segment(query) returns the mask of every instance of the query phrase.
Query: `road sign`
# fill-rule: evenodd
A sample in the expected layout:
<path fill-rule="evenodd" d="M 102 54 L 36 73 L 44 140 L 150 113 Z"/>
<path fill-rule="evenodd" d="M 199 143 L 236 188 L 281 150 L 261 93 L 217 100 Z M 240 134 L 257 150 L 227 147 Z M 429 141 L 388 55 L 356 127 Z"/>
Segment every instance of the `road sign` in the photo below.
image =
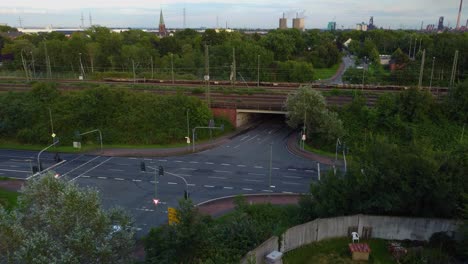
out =
<path fill-rule="evenodd" d="M 209 81 L 210 80 L 210 76 L 209 75 L 205 75 L 204 78 L 205 81 Z"/>
<path fill-rule="evenodd" d="M 56 136 L 55 132 L 54 134 L 53 132 L 51 136 L 53 137 L 51 138 L 53 138 L 57 137 Z"/>
<path fill-rule="evenodd" d="M 160 200 L 158 199 L 153 199 L 153 203 L 155 204 L 156 207 L 160 202 Z"/>
<path fill-rule="evenodd" d="M 168 210 L 168 223 L 171 224 L 178 223 L 180 222 L 177 214 L 177 210 L 178 209 L 169 207 Z"/>
<path fill-rule="evenodd" d="M 304 133 L 302 136 L 302 141 L 305 141 L 306 139 L 306 135 Z"/>
<path fill-rule="evenodd" d="M 185 137 L 187 144 L 190 144 L 191 142 L 190 138 L 189 137 Z"/>
<path fill-rule="evenodd" d="M 80 149 L 81 147 L 81 142 L 75 142 L 77 141 L 73 142 L 73 147 L 76 148 Z"/>

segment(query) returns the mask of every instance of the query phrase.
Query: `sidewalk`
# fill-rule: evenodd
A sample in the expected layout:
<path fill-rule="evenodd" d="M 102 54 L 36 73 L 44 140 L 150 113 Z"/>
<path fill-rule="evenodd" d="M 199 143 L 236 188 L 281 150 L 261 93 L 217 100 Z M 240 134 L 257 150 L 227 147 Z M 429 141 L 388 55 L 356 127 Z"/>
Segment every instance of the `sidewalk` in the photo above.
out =
<path fill-rule="evenodd" d="M 303 158 L 319 162 L 319 163 L 332 166 L 334 165 L 340 166 L 342 162 L 338 162 L 335 164 L 335 159 L 331 158 L 314 153 L 300 149 L 298 145 L 299 138 L 298 137 L 297 133 L 292 133 L 288 139 L 287 144 L 287 149 L 293 154 Z"/>
<path fill-rule="evenodd" d="M 185 155 L 193 153 L 192 150 L 192 144 L 186 144 L 189 145 L 185 147 L 169 148 L 143 149 L 126 149 L 120 148 L 108 149 L 104 149 L 103 152 L 98 151 L 94 151 L 89 154 L 106 156 L 127 157 L 159 157 L 176 156 Z M 223 136 L 212 141 L 205 142 L 195 145 L 195 152 L 199 152 L 214 148 L 224 144 L 229 141 L 233 138 L 237 136 L 247 132 L 259 125 L 258 121 L 257 123 L 250 124 L 239 128 L 235 131 L 229 134 Z"/>

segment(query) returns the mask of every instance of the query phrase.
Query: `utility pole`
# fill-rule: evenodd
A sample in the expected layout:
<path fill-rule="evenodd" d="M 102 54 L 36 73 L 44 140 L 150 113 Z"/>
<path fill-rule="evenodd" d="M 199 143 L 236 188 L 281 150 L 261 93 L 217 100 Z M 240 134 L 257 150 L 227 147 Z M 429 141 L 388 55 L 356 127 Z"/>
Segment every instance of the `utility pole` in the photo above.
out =
<path fill-rule="evenodd" d="M 231 85 L 234 85 L 236 82 L 236 74 L 237 76 L 236 69 L 236 61 L 235 52 L 235 48 L 233 48 L 233 61 L 231 67 L 231 75 L 230 77 L 231 81 Z"/>
<path fill-rule="evenodd" d="M 415 43 L 413 49 L 414 47 L 413 54 L 413 59 L 417 58 L 415 57 L 416 53 L 417 40 L 418 40 L 416 37 Z"/>
<path fill-rule="evenodd" d="M 258 55 L 258 59 L 257 72 L 257 87 L 259 87 L 260 81 L 260 55 Z"/>
<path fill-rule="evenodd" d="M 135 65 L 134 61 L 132 58 L 132 62 L 133 76 L 133 81 L 135 85 L 136 82 L 136 78 Z"/>
<path fill-rule="evenodd" d="M 151 79 L 154 79 L 154 69 L 153 60 L 153 56 L 151 56 L 151 70 L 152 76 L 151 74 Z"/>
<path fill-rule="evenodd" d="M 172 84 L 173 84 L 175 83 L 174 70 L 173 53 L 171 53 L 171 54 L 171 72 Z"/>
<path fill-rule="evenodd" d="M 270 156 L 269 171 L 269 187 L 270 189 L 273 188 L 272 185 L 272 149 L 273 143 L 270 143 Z"/>
<path fill-rule="evenodd" d="M 204 78 L 207 83 L 206 100 L 206 102 L 209 108 L 211 108 L 210 88 L 210 79 L 209 60 L 209 48 L 207 44 L 205 44 L 205 74 Z"/>
<path fill-rule="evenodd" d="M 431 73 L 430 82 L 430 91 L 432 87 L 433 75 L 434 75 L 435 59 L 437 58 L 433 57 L 433 61 Z"/>
<path fill-rule="evenodd" d="M 85 79 L 85 73 L 82 61 L 82 56 L 81 58 L 82 53 L 79 53 L 79 59 L 81 71 L 83 79 Z"/>
<path fill-rule="evenodd" d="M 422 37 L 420 40 L 419 51 L 421 51 L 422 43 Z"/>
<path fill-rule="evenodd" d="M 410 36 L 410 40 L 409 55 L 410 60 L 411 58 L 412 44 L 412 36 Z"/>
<path fill-rule="evenodd" d="M 54 137 L 55 132 L 54 134 L 53 120 L 52 117 L 51 109 L 49 106 L 48 111 L 49 109 L 49 113 L 51 128 L 52 134 L 53 136 L 51 137 Z"/>
<path fill-rule="evenodd" d="M 29 81 L 29 73 L 26 62 L 23 55 L 23 50 L 21 50 L 21 55 L 22 63 L 25 73 L 26 80 Z"/>
<path fill-rule="evenodd" d="M 45 39 L 44 42 L 45 58 L 46 67 L 47 71 L 47 78 L 49 78 L 49 80 L 52 76 L 50 63 L 50 59 L 48 55 L 46 43 Z"/>
<path fill-rule="evenodd" d="M 450 81 L 450 87 L 453 87 L 455 83 L 456 72 L 458 61 L 458 57 L 459 51 L 457 50 L 456 49 L 453 63 L 451 78 Z"/>
<path fill-rule="evenodd" d="M 425 58 L 426 50 L 424 50 L 423 53 L 422 57 L 420 73 L 418 85 L 418 88 L 421 89 L 422 85 L 424 70 Z"/>
<path fill-rule="evenodd" d="M 33 73 L 32 78 L 34 79 L 36 75 L 35 70 L 35 63 L 33 51 L 30 52 L 32 59 L 32 69 Z"/>

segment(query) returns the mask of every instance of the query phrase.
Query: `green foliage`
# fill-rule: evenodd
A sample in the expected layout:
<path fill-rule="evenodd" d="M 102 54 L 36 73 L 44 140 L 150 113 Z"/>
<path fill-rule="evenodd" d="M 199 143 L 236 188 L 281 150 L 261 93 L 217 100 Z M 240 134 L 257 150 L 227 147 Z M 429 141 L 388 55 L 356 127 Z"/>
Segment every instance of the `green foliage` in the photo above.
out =
<path fill-rule="evenodd" d="M 65 145 L 72 143 L 75 130 L 83 132 L 98 128 L 102 130 L 104 143 L 113 144 L 165 144 L 182 141 L 186 135 L 186 112 L 189 108 L 190 127 L 206 125 L 212 117 L 211 112 L 207 106 L 197 98 L 182 95 L 160 96 L 153 93 L 139 93 L 121 89 L 113 89 L 103 86 L 74 92 L 60 93 L 53 85 L 38 83 L 28 93 L 10 93 L 0 96 L 0 134 L 3 139 L 9 139 L 31 144 L 49 142 L 51 132 L 49 112 L 49 107 L 52 113 L 54 125 L 54 131 Z M 96 142 L 94 137 L 85 137 L 83 143 Z M 199 139 L 205 138 L 209 135 L 203 132 L 199 134 Z"/>
<path fill-rule="evenodd" d="M 0 188 L 0 207 L 2 207 L 6 209 L 7 210 L 11 210 L 16 206 L 17 202 L 18 193 L 16 192 L 7 190 Z"/>
<path fill-rule="evenodd" d="M 75 185 L 54 179 L 53 174 L 49 174 L 40 179 L 30 181 L 21 191 L 17 207 L 9 213 L 0 206 L 0 258 L 1 262 L 17 263 L 128 263 L 131 259 L 131 255 L 134 244 L 132 223 L 129 217 L 120 209 L 113 209 L 109 211 L 102 210 L 97 190 L 87 189 L 80 189 Z M 121 231 L 113 232 L 113 225 L 120 225 Z"/>
<path fill-rule="evenodd" d="M 303 86 L 295 93 L 289 95 L 287 99 L 286 105 L 288 112 L 288 118 L 287 122 L 290 127 L 295 128 L 305 124 L 308 138 L 315 138 L 318 136 L 326 142 L 331 142 L 342 136 L 344 132 L 342 123 L 337 114 L 327 109 L 325 99 L 318 91 L 314 90 L 307 86 Z"/>
<path fill-rule="evenodd" d="M 235 198 L 236 207 L 235 211 L 216 220 L 201 215 L 190 202 L 180 201 L 179 214 L 180 222 L 171 226 L 167 225 L 152 230 L 145 240 L 146 263 L 237 263 L 250 250 L 254 248 L 273 235 L 279 235 L 288 228 L 300 223 L 298 216 L 298 207 L 294 206 L 278 207 L 269 204 L 259 205 L 248 205 L 244 197 L 240 196 Z"/>
<path fill-rule="evenodd" d="M 314 72 L 313 68 L 311 64 L 306 62 L 299 62 L 289 60 L 285 62 L 278 62 L 278 74 L 275 80 L 286 82 L 302 82 L 300 83 L 311 82 L 314 78 Z"/>

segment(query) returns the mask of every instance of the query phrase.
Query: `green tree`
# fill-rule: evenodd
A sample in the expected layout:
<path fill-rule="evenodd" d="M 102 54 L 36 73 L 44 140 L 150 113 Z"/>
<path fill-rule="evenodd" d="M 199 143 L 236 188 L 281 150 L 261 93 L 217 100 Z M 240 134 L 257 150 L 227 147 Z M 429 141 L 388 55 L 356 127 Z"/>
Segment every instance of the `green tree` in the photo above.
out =
<path fill-rule="evenodd" d="M 342 123 L 339 119 L 336 114 L 327 109 L 325 98 L 321 94 L 321 93 L 307 86 L 303 86 L 295 93 L 288 95 L 286 106 L 288 113 L 288 118 L 287 122 L 290 127 L 297 128 L 301 125 L 305 125 L 307 129 L 307 134 L 310 139 L 315 137 L 313 136 L 319 136 L 329 142 L 344 135 L 344 131 Z"/>
<path fill-rule="evenodd" d="M 18 202 L 18 207 L 9 212 L 0 207 L 0 261 L 12 263 L 129 263 L 134 245 L 134 233 L 131 220 L 124 212 L 118 209 L 104 211 L 101 207 L 99 195 L 96 190 L 79 188 L 75 185 L 58 180 L 51 173 L 39 179 L 29 181 L 21 191 Z"/>

